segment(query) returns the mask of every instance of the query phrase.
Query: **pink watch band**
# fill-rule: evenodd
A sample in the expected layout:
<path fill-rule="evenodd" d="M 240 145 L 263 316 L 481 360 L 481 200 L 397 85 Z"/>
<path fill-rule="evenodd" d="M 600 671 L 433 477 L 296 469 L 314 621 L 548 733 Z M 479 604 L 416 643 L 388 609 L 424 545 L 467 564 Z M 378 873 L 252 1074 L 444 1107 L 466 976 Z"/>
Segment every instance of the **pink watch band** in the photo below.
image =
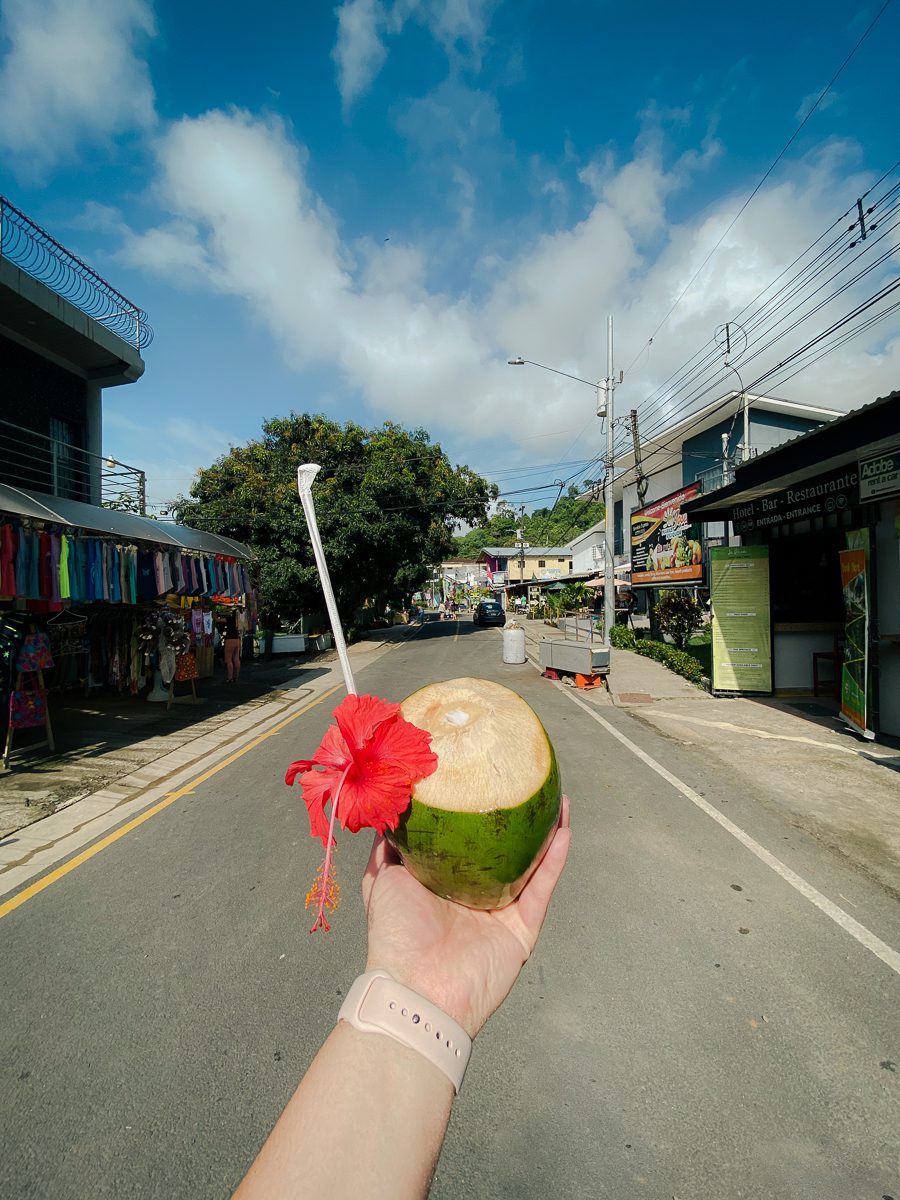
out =
<path fill-rule="evenodd" d="M 345 998 L 338 1015 L 360 1031 L 383 1034 L 406 1046 L 416 1050 L 449 1077 L 458 1094 L 469 1060 L 472 1043 L 468 1034 L 455 1020 L 413 990 L 397 982 L 385 970 L 372 970 L 358 977 Z"/>

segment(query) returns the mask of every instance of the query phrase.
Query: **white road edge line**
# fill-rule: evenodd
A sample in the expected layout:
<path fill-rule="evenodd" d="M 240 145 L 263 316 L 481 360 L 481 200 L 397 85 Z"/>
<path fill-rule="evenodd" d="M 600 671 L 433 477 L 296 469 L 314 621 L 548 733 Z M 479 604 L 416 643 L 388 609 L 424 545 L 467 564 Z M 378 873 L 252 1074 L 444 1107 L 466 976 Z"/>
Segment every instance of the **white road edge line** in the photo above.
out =
<path fill-rule="evenodd" d="M 674 775 L 566 687 L 554 681 L 550 681 L 565 695 L 655 772 L 713 820 L 846 932 L 898 974 L 900 974 L 900 954 L 820 892 L 714 807 L 695 791 Z M 530 663 L 540 671 L 540 665 L 528 655 Z"/>

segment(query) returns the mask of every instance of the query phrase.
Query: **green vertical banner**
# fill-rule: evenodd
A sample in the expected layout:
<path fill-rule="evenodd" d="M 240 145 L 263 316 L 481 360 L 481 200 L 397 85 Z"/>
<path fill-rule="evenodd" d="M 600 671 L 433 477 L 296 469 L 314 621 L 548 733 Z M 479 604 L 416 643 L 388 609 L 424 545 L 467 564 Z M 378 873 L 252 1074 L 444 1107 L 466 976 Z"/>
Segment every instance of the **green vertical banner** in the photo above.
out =
<path fill-rule="evenodd" d="M 712 685 L 715 692 L 772 693 L 771 618 L 770 613 L 769 558 L 768 546 L 710 547 L 710 586 L 713 634 L 712 645 Z"/>
<path fill-rule="evenodd" d="M 868 727 L 869 612 L 869 596 L 866 548 L 860 547 L 839 552 L 845 611 L 845 646 L 841 680 L 841 717 L 857 732 L 868 739 L 875 735 Z"/>

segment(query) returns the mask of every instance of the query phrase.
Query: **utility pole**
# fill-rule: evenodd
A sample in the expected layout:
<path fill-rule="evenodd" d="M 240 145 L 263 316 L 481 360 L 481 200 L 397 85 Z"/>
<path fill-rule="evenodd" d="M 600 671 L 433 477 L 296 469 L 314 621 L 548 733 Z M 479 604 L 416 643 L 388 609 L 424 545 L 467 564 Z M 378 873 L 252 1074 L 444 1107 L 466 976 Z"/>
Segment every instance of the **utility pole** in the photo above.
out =
<path fill-rule="evenodd" d="M 741 384 L 741 398 L 743 413 L 743 438 L 742 461 L 747 461 L 750 456 L 750 432 L 749 409 L 749 398 L 744 390 L 740 375 L 730 361 L 732 353 L 731 322 L 726 322 L 724 328 L 724 364 L 736 373 Z M 744 337 L 744 348 L 746 348 L 746 335 L 740 326 L 736 326 L 738 333 Z M 739 348 L 735 356 L 739 358 L 743 350 Z"/>
<path fill-rule="evenodd" d="M 610 633 L 615 621 L 614 534 L 613 470 L 614 466 L 614 393 L 616 385 L 613 369 L 613 319 L 611 315 L 607 318 L 608 350 L 607 376 L 605 382 L 597 385 L 598 401 L 598 416 L 605 415 L 607 423 L 607 449 L 604 488 L 605 523 L 604 624 L 605 640 L 609 643 Z M 605 393 L 602 405 L 600 398 L 601 388 Z"/>
<path fill-rule="evenodd" d="M 637 487 L 637 493 L 639 505 L 643 505 L 649 485 L 649 480 L 643 472 L 642 466 L 638 419 L 638 413 L 636 409 L 631 409 L 630 414 Z"/>
<path fill-rule="evenodd" d="M 528 544 L 524 540 L 524 527 L 522 524 L 516 531 L 516 545 L 518 549 L 518 557 L 520 572 L 520 586 L 524 586 L 525 549 Z M 520 521 L 524 522 L 525 508 L 523 504 L 520 509 Z"/>

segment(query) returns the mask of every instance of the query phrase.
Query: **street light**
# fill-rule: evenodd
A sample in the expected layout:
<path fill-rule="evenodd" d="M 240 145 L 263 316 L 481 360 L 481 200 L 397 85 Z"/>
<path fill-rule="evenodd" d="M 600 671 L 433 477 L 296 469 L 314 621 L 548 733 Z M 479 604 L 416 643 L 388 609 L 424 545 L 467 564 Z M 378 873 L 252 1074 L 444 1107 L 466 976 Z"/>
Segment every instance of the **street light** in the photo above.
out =
<path fill-rule="evenodd" d="M 608 316 L 608 351 L 607 378 L 603 381 L 594 383 L 537 362 L 517 356 L 508 360 L 508 366 L 532 365 L 595 388 L 597 397 L 597 417 L 607 417 L 607 457 L 604 482 L 605 529 L 604 571 L 604 621 L 605 639 L 609 642 L 610 632 L 615 620 L 615 591 L 613 550 L 614 542 L 614 511 L 612 481 L 614 448 L 613 424 L 614 420 L 614 394 L 617 383 L 622 381 L 622 375 L 616 380 L 613 369 L 613 317 Z"/>

